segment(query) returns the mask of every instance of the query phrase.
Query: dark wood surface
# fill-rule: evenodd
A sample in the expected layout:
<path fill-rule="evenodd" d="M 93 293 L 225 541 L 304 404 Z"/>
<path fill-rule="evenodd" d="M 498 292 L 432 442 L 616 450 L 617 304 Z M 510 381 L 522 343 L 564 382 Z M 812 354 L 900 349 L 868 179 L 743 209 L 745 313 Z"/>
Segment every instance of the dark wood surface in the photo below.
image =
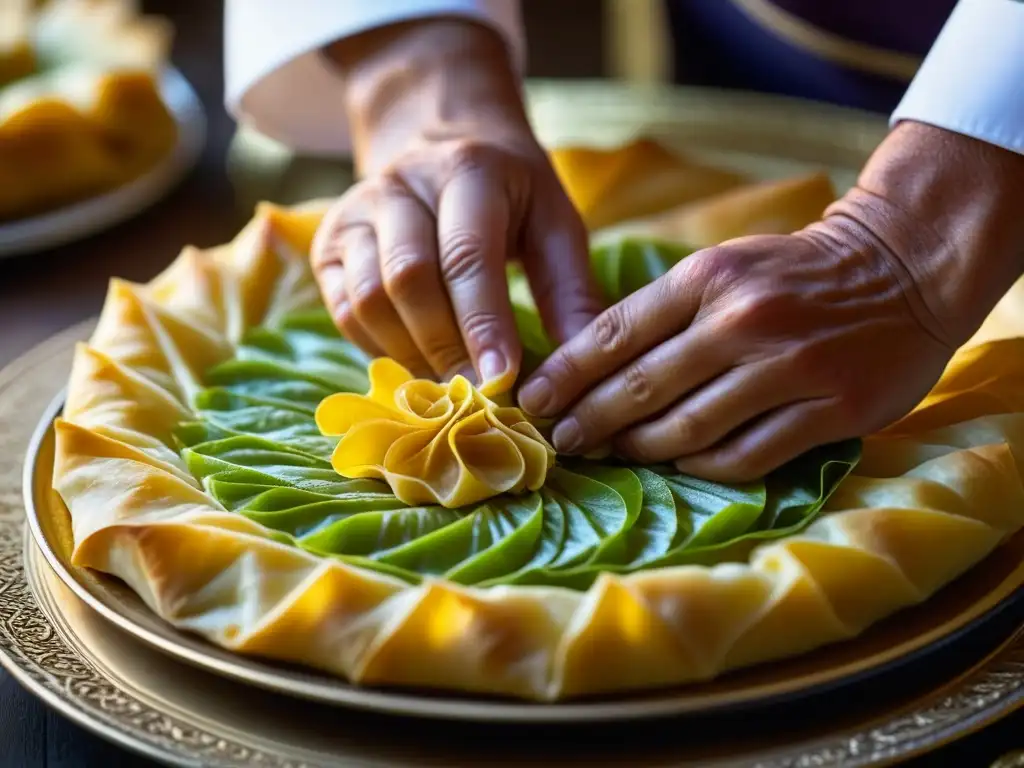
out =
<path fill-rule="evenodd" d="M 222 108 L 222 33 L 220 4 L 204 0 L 156 0 L 144 4 L 149 10 L 170 15 L 178 26 L 174 61 L 196 88 L 209 113 L 209 141 L 199 166 L 177 190 L 158 205 L 129 222 L 87 240 L 58 249 L 0 263 L 0 366 L 64 327 L 98 313 L 111 275 L 144 282 L 164 267 L 186 243 L 206 247 L 228 240 L 245 220 L 237 210 L 225 168 L 225 155 L 234 127 Z M 154 764 L 123 751 L 88 733 L 46 707 L 0 671 L 0 768 L 90 768 L 94 766 L 146 766 Z M 599 76 L 602 72 L 600 37 L 602 27 L 598 3 L 593 0 L 525 0 L 526 22 L 531 41 L 531 74 L 556 77 Z M 1019 737 L 1024 720 L 1018 716 L 918 762 L 920 766 L 984 766 L 1015 745 L 1024 745 L 1024 737 Z"/>

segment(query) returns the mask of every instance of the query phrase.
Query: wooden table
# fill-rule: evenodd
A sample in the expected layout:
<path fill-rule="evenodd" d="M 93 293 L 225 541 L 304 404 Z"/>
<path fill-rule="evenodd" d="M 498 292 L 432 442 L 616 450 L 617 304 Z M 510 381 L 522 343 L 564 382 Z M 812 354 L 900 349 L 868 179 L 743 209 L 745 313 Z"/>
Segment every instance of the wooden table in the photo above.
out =
<path fill-rule="evenodd" d="M 177 65 L 196 88 L 209 113 L 209 143 L 198 167 L 170 197 L 130 222 L 82 242 L 0 264 L 0 367 L 65 326 L 98 313 L 109 281 L 112 275 L 144 282 L 162 269 L 186 243 L 206 247 L 227 241 L 245 220 L 236 208 L 225 168 L 225 155 L 235 126 L 222 109 L 222 33 L 220 4 L 202 0 L 163 0 L 146 4 L 147 9 L 172 16 L 179 26 L 174 58 Z M 154 763 L 128 754 L 90 734 L 45 707 L 0 670 L 0 768 L 82 768 L 107 765 L 148 766 Z M 986 766 L 1000 754 L 1022 743 L 1023 713 L 958 744 L 912 764 L 918 766 Z M 548 76 L 600 75 L 600 59 L 594 56 L 595 45 L 574 53 L 558 41 L 562 36 L 550 35 L 553 45 L 533 50 L 533 74 Z M 564 0 L 554 3 L 527 2 L 527 27 L 545 29 L 576 14 L 574 39 L 587 39 L 587 33 L 600 34 L 600 19 L 583 0 Z"/>

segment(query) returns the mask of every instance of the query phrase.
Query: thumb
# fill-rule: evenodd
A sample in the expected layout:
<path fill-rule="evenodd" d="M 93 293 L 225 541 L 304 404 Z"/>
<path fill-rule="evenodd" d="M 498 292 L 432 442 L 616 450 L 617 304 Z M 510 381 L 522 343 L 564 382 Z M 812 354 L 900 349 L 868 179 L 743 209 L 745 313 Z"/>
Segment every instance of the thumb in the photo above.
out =
<path fill-rule="evenodd" d="M 557 204 L 535 203 L 531 211 L 527 235 L 529 239 L 523 264 L 529 284 L 546 331 L 557 344 L 563 344 L 585 328 L 605 307 L 601 293 L 591 273 L 587 232 L 579 214 L 565 197 Z"/>

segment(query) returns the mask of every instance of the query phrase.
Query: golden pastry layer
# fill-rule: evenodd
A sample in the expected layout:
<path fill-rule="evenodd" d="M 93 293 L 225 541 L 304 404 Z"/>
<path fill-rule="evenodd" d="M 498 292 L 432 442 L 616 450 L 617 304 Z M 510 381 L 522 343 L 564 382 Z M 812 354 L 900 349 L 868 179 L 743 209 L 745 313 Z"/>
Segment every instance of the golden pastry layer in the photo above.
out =
<path fill-rule="evenodd" d="M 646 218 L 622 222 L 598 234 L 600 238 L 609 238 L 632 233 L 641 233 L 674 242 L 685 243 L 694 248 L 708 247 L 733 238 L 762 234 L 790 234 L 820 219 L 825 210 L 837 197 L 828 175 L 822 171 L 802 176 L 739 186 L 715 195 L 682 205 Z"/>
<path fill-rule="evenodd" d="M 364 395 L 337 392 L 321 402 L 316 412 L 316 423 L 323 434 L 342 436 L 331 458 L 337 472 L 347 478 L 374 478 L 385 480 L 399 500 L 410 505 L 435 503 L 451 509 L 466 506 L 505 493 L 517 494 L 542 487 L 556 452 L 517 407 L 500 407 L 461 375 L 444 384 L 416 379 L 398 363 L 382 357 L 369 365 L 370 390 Z"/>
<path fill-rule="evenodd" d="M 566 147 L 553 150 L 550 154 L 553 165 L 570 198 L 580 213 L 588 229 L 599 229 L 623 220 L 641 217 L 708 197 L 741 186 L 746 181 L 741 174 L 702 164 L 672 152 L 653 140 L 640 138 L 622 147 L 603 149 L 584 147 Z"/>
<path fill-rule="evenodd" d="M 71 511 L 75 564 L 117 575 L 133 587 L 154 611 L 174 625 L 231 650 L 308 665 L 366 684 L 428 686 L 548 701 L 587 694 L 702 681 L 731 669 L 789 656 L 856 635 L 882 617 L 924 600 L 979 561 L 1024 524 L 1024 420 L 1011 385 L 1024 371 L 1024 338 L 1007 338 L 960 353 L 920 414 L 865 442 L 863 461 L 829 501 L 827 513 L 798 535 L 758 546 L 741 562 L 671 567 L 625 575 L 602 574 L 587 591 L 514 585 L 474 589 L 431 577 L 416 585 L 283 544 L 268 528 L 223 508 L 191 474 L 174 444 L 173 431 L 189 413 L 204 371 L 232 356 L 246 330 L 319 301 L 305 257 L 323 205 L 286 211 L 265 206 L 233 243 L 212 250 L 187 249 L 167 271 L 145 286 L 114 281 L 96 333 L 77 353 L 63 416 L 58 422 L 54 486 Z"/>

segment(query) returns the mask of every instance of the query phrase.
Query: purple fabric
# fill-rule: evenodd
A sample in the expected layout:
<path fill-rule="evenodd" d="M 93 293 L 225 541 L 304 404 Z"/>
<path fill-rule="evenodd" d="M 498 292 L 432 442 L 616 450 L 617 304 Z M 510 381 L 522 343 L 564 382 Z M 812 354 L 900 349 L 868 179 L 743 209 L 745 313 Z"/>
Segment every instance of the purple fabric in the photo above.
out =
<path fill-rule="evenodd" d="M 956 0 L 820 0 L 771 0 L 775 6 L 790 13 L 823 30 L 856 42 L 924 57 L 954 7 Z"/>
<path fill-rule="evenodd" d="M 884 113 L 892 112 L 906 88 L 907 83 L 842 67 L 798 48 L 759 24 L 728 0 L 668 0 L 669 18 L 675 43 L 675 76 L 676 82 L 768 92 L 819 100 Z M 956 0 L 860 0 L 843 4 L 829 0 L 779 0 L 776 5 L 831 33 L 864 43 L 923 57 L 954 6 Z"/>

